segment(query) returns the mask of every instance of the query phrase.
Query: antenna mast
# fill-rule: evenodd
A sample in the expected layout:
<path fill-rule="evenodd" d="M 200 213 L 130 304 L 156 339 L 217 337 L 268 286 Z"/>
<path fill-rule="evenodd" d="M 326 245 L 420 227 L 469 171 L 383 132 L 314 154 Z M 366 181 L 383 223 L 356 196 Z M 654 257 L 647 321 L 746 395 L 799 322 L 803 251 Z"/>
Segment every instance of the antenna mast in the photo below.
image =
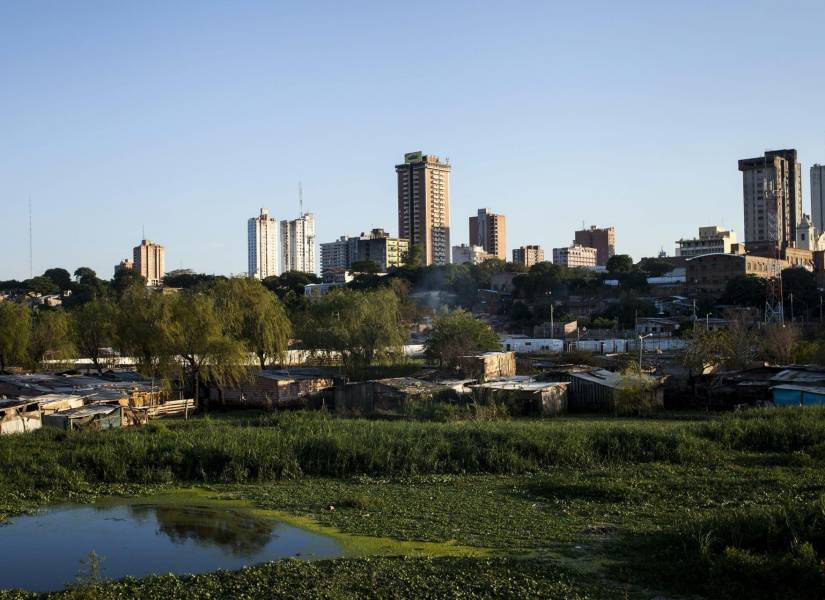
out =
<path fill-rule="evenodd" d="M 28 200 L 29 218 L 29 261 L 30 279 L 33 278 L 33 254 L 32 221 L 32 208 L 31 197 L 30 195 Z"/>
<path fill-rule="evenodd" d="M 300 180 L 299 181 L 299 188 L 298 192 L 299 198 L 299 218 L 303 216 L 303 201 L 302 184 Z"/>
<path fill-rule="evenodd" d="M 767 235 L 769 246 L 769 256 L 771 261 L 768 271 L 768 276 L 766 289 L 765 320 L 765 325 L 776 325 L 784 327 L 784 316 L 783 289 L 781 275 L 781 270 L 778 264 L 779 260 L 779 250 L 780 241 L 777 226 L 780 221 L 783 225 L 783 235 L 785 230 L 784 225 L 784 213 L 779 219 L 777 199 L 781 197 L 784 208 L 784 190 L 777 173 L 775 173 L 773 184 L 769 191 L 767 156 L 763 157 L 763 192 L 765 200 L 767 222 L 768 228 Z M 769 194 L 773 203 L 768 204 Z"/>

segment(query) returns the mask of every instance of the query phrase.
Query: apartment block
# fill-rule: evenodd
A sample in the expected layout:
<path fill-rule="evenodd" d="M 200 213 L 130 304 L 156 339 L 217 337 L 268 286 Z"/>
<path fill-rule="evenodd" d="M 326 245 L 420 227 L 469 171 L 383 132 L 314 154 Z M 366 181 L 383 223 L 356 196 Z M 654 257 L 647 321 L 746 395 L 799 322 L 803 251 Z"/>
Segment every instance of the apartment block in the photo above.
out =
<path fill-rule="evenodd" d="M 706 254 L 719 253 L 731 253 L 733 245 L 737 243 L 735 232 L 718 226 L 708 226 L 706 227 L 699 227 L 699 237 L 677 240 L 676 256 L 689 258 Z"/>
<path fill-rule="evenodd" d="M 558 265 L 570 268 L 584 267 L 586 268 L 598 266 L 598 249 L 575 244 L 568 247 L 558 248 L 553 248 L 553 262 Z"/>
<path fill-rule="evenodd" d="M 484 208 L 477 211 L 477 216 L 469 217 L 469 245 L 481 247 L 490 255 L 505 261 L 507 256 L 506 247 L 506 227 L 504 215 L 492 213 L 489 209 Z"/>
<path fill-rule="evenodd" d="M 148 286 L 156 286 L 161 285 L 165 274 L 165 251 L 164 247 L 144 239 L 139 246 L 135 247 L 133 251 L 133 261 L 134 267 L 146 280 Z"/>
<path fill-rule="evenodd" d="M 814 164 L 810 170 L 811 204 L 811 213 L 813 225 L 819 233 L 825 233 L 825 165 Z"/>
<path fill-rule="evenodd" d="M 601 266 L 605 266 L 610 258 L 615 255 L 615 228 L 611 226 L 606 228 L 599 228 L 594 225 L 589 228 L 576 231 L 574 235 L 574 244 L 586 247 L 597 249 L 597 265 Z"/>
<path fill-rule="evenodd" d="M 738 166 L 743 175 L 743 203 L 745 227 L 744 242 L 776 241 L 782 248 L 794 245 L 797 227 L 802 219 L 801 167 L 797 160 L 796 150 L 765 151 L 764 156 L 740 160 Z"/>
<path fill-rule="evenodd" d="M 314 216 L 310 213 L 305 213 L 295 220 L 282 220 L 280 224 L 281 234 L 281 272 L 294 271 L 309 273 L 316 273 L 316 251 L 315 247 L 316 241 Z"/>
<path fill-rule="evenodd" d="M 529 268 L 533 265 L 545 261 L 545 256 L 543 248 L 538 245 L 528 245 L 512 250 L 512 262 L 523 265 Z"/>
<path fill-rule="evenodd" d="M 452 248 L 452 264 L 480 264 L 489 259 L 497 258 L 486 251 L 483 247 L 476 245 L 471 245 L 461 244 Z"/>
<path fill-rule="evenodd" d="M 371 261 L 376 264 L 381 272 L 386 272 L 391 268 L 401 266 L 406 255 L 409 250 L 409 240 L 391 237 L 382 229 L 372 229 L 369 234 L 362 233 L 357 237 L 349 237 L 343 236 L 334 242 L 321 244 L 321 264 L 323 273 L 341 269 L 349 269 L 354 263 L 362 261 Z"/>
<path fill-rule="evenodd" d="M 249 218 L 247 227 L 248 247 L 248 277 L 262 280 L 279 274 L 277 258 L 277 246 L 278 232 L 277 221 L 269 215 L 268 209 L 261 207 L 259 217 Z"/>
<path fill-rule="evenodd" d="M 437 156 L 425 155 L 420 151 L 405 154 L 404 164 L 396 165 L 398 188 L 398 204 L 399 238 L 408 240 L 411 246 L 421 246 L 424 264 L 444 265 L 450 262 L 450 222 L 449 199 L 449 178 L 451 167 L 448 162 L 442 162 Z"/>

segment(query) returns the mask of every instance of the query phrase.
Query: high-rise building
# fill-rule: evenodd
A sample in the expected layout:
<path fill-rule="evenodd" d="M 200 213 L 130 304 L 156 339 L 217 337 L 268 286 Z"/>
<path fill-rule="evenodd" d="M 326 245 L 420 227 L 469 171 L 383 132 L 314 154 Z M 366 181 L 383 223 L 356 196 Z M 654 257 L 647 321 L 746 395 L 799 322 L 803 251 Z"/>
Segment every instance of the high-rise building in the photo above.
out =
<path fill-rule="evenodd" d="M 477 210 L 477 216 L 469 217 L 469 246 L 481 246 L 490 255 L 506 261 L 506 228 L 504 215 L 494 214 L 487 208 Z"/>
<path fill-rule="evenodd" d="M 596 248 L 588 247 L 577 244 L 574 244 L 569 247 L 557 248 L 553 248 L 553 262 L 558 265 L 570 268 L 583 267 L 594 267 L 598 265 L 597 259 L 598 253 Z"/>
<path fill-rule="evenodd" d="M 574 235 L 574 243 L 586 247 L 597 249 L 597 265 L 602 266 L 606 266 L 608 260 L 615 255 L 615 228 L 611 226 L 606 228 L 599 228 L 592 226 L 588 229 L 577 230 Z"/>
<path fill-rule="evenodd" d="M 279 274 L 277 259 L 277 221 L 269 215 L 268 209 L 261 207 L 259 216 L 248 219 L 248 277 L 262 280 Z"/>
<path fill-rule="evenodd" d="M 156 286 L 162 283 L 165 272 L 165 250 L 163 246 L 156 244 L 144 239 L 139 246 L 135 247 L 133 251 L 133 257 L 134 267 L 146 280 L 148 286 Z"/>
<path fill-rule="evenodd" d="M 513 263 L 521 264 L 529 268 L 535 264 L 545 261 L 545 256 L 543 248 L 538 245 L 525 245 L 512 251 Z"/>
<path fill-rule="evenodd" d="M 316 239 L 314 217 L 311 213 L 303 213 L 299 218 L 292 220 L 282 220 L 280 224 L 281 232 L 281 272 L 298 271 L 308 273 L 316 273 L 316 252 L 315 245 Z"/>
<path fill-rule="evenodd" d="M 405 154 L 404 163 L 397 165 L 399 238 L 410 240 L 410 246 L 421 246 L 424 264 L 444 265 L 450 262 L 449 178 L 451 167 L 449 163 L 440 161 L 437 156 L 425 155 L 421 151 Z"/>
<path fill-rule="evenodd" d="M 743 175 L 743 201 L 745 228 L 744 242 L 774 242 L 781 248 L 794 246 L 797 226 L 802 219 L 801 167 L 797 160 L 796 150 L 765 151 L 765 156 L 740 160 L 738 166 Z"/>
<path fill-rule="evenodd" d="M 825 165 L 814 164 L 810 169 L 811 203 L 812 218 L 814 227 L 820 232 L 825 232 Z"/>
<path fill-rule="evenodd" d="M 321 244 L 321 268 L 323 273 L 341 269 L 349 269 L 354 263 L 362 261 L 370 261 L 376 264 L 380 272 L 387 272 L 390 268 L 401 266 L 405 256 L 409 249 L 409 241 L 405 239 L 393 238 L 382 229 L 374 229 L 368 234 L 362 233 L 357 237 L 349 237 L 343 236 L 333 242 Z"/>

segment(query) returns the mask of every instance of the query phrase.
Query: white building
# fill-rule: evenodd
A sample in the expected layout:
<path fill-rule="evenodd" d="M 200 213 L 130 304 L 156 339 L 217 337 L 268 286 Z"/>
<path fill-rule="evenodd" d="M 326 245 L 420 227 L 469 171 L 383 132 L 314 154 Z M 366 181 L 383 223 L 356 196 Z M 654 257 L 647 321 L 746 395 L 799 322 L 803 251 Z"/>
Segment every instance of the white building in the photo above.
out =
<path fill-rule="evenodd" d="M 825 232 L 825 165 L 814 164 L 810 170 L 811 196 L 811 207 L 814 227 L 820 232 Z"/>
<path fill-rule="evenodd" d="M 277 221 L 269 215 L 268 209 L 260 208 L 260 216 L 248 219 L 248 277 L 262 280 L 271 276 L 275 276 L 279 274 L 277 258 Z"/>
<path fill-rule="evenodd" d="M 731 245 L 737 243 L 736 235 L 735 231 L 730 230 L 726 230 L 718 226 L 699 227 L 699 236 L 696 238 L 677 240 L 676 256 L 690 257 L 699 256 L 707 254 L 720 253 L 726 254 L 731 253 Z"/>
<path fill-rule="evenodd" d="M 452 264 L 480 264 L 489 259 L 496 258 L 494 255 L 488 254 L 482 246 L 461 244 L 461 245 L 452 247 Z"/>
<path fill-rule="evenodd" d="M 802 221 L 798 224 L 795 243 L 796 248 L 813 251 L 818 251 L 825 250 L 825 233 L 821 233 L 813 224 L 808 214 L 803 214 Z"/>
<path fill-rule="evenodd" d="M 316 273 L 316 239 L 314 217 L 311 213 L 305 213 L 297 219 L 280 221 L 281 233 L 281 272 L 296 271 L 311 273 Z"/>
<path fill-rule="evenodd" d="M 597 249 L 574 244 L 568 247 L 558 248 L 553 248 L 553 262 L 558 265 L 570 268 L 583 267 L 595 267 L 597 264 L 597 257 L 598 253 Z"/>

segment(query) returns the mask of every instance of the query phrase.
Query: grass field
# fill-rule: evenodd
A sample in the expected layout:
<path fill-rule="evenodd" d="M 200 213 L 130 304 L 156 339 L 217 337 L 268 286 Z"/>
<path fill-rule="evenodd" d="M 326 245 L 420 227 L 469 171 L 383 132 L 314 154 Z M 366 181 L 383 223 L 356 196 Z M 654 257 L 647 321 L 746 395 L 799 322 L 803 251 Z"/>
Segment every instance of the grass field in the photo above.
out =
<path fill-rule="evenodd" d="M 217 497 L 242 500 L 345 535 L 390 538 L 485 549 L 485 555 L 420 558 L 364 557 L 308 564 L 291 561 L 189 579 L 167 576 L 67 591 L 101 598 L 142 597 L 269 597 L 295 590 L 293 597 L 389 597 L 500 596 L 622 598 L 697 596 L 712 598 L 825 598 L 825 410 L 765 410 L 705 419 L 618 420 L 597 418 L 567 418 L 555 420 L 439 423 L 342 420 L 318 414 L 240 414 L 157 423 L 140 429 L 94 433 L 43 432 L 0 439 L 0 514 L 8 515 L 54 501 L 92 501 L 97 495 L 154 493 L 194 484 Z"/>

